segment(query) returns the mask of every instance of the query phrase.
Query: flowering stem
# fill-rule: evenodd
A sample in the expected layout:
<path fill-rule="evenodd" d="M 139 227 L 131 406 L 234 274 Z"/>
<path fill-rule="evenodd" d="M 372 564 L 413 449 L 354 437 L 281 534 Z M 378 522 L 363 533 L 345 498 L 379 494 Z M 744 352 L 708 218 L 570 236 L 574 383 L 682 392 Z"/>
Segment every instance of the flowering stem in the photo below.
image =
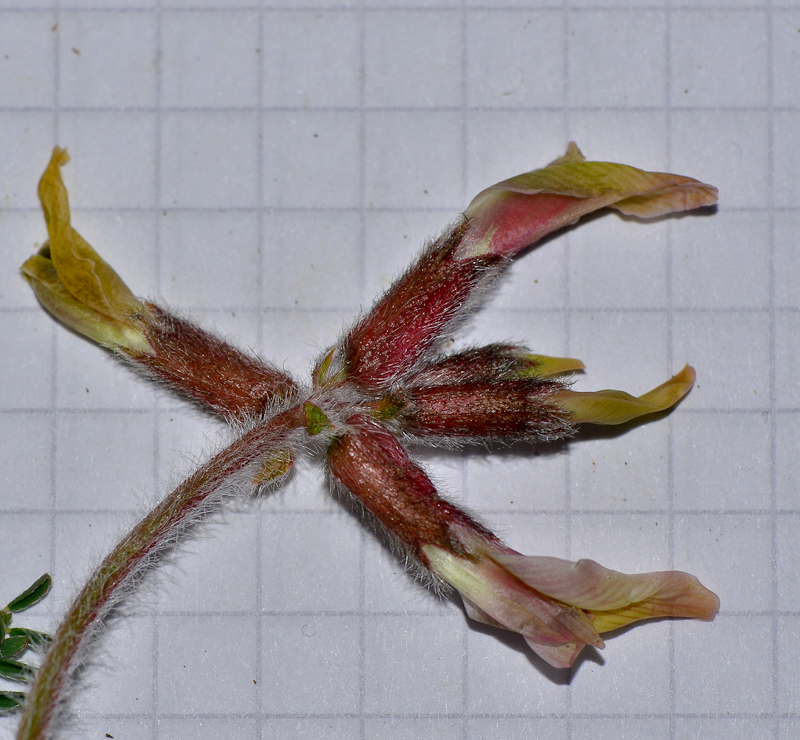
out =
<path fill-rule="evenodd" d="M 265 456 L 287 446 L 290 433 L 305 423 L 301 407 L 296 407 L 276 416 L 246 433 L 191 475 L 128 532 L 94 572 L 74 601 L 59 627 L 29 693 L 17 736 L 18 740 L 44 740 L 48 735 L 69 678 L 80 664 L 81 648 L 90 641 L 96 626 L 119 602 L 126 588 L 136 581 L 164 550 L 174 545 L 176 540 L 224 497 L 233 476 L 247 472 Z"/>
<path fill-rule="evenodd" d="M 326 448 L 329 471 L 383 527 L 392 542 L 432 581 L 458 588 L 471 618 L 521 633 L 539 655 L 556 667 L 570 667 L 584 645 L 603 646 L 599 633 L 654 615 L 714 618 L 719 600 L 689 575 L 671 572 L 625 576 L 588 561 L 571 562 L 524 556 L 504 546 L 494 534 L 441 496 L 423 469 L 411 460 L 402 442 L 416 438 L 443 445 L 564 438 L 576 423 L 618 424 L 672 407 L 691 387 L 695 372 L 689 368 L 638 399 L 620 391 L 576 392 L 555 376 L 584 367 L 579 360 L 532 355 L 528 348 L 495 344 L 438 356 L 444 336 L 476 305 L 506 264 L 534 241 L 592 211 L 609 206 L 631 215 L 650 217 L 716 203 L 716 189 L 688 178 L 584 159 L 575 145 L 552 165 L 499 183 L 478 195 L 458 222 L 425 249 L 416 262 L 316 365 L 311 389 L 299 385 L 276 367 L 237 350 L 199 328 L 137 298 L 117 274 L 71 225 L 67 192 L 59 172 L 67 153 L 57 148 L 38 187 L 51 239 L 21 267 L 43 306 L 72 329 L 127 358 L 134 367 L 234 425 L 243 421 L 249 430 L 184 481 L 125 535 L 92 575 L 68 611 L 32 684 L 17 739 L 44 740 L 51 735 L 68 681 L 80 665 L 99 624 L 162 553 L 229 493 L 275 484 L 290 471 L 299 437 Z M 278 403 L 286 410 L 269 416 Z"/>

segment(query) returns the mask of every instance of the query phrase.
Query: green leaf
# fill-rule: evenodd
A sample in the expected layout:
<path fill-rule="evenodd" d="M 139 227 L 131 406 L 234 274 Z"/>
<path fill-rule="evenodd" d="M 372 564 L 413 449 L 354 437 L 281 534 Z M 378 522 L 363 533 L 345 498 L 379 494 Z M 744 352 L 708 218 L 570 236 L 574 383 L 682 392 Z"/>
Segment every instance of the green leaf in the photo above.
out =
<path fill-rule="evenodd" d="M 23 682 L 32 682 L 35 676 L 35 671 L 31 666 L 12 660 L 0 659 L 0 676 L 11 680 Z"/>
<path fill-rule="evenodd" d="M 16 636 L 10 637 L 0 644 L 0 659 L 9 659 L 14 658 L 24 652 L 29 647 L 30 641 L 28 637 L 20 635 Z"/>
<path fill-rule="evenodd" d="M 25 704 L 26 694 L 22 692 L 5 691 L 0 693 L 0 713 L 6 714 L 14 711 Z"/>
<path fill-rule="evenodd" d="M 8 631 L 9 636 L 25 636 L 29 641 L 30 647 L 37 650 L 46 650 L 52 641 L 52 638 L 49 634 L 26 628 L 13 628 Z"/>
<path fill-rule="evenodd" d="M 11 612 L 18 612 L 27 609 L 41 601 L 48 593 L 52 584 L 52 580 L 49 574 L 44 574 L 30 587 L 8 604 L 7 609 Z"/>

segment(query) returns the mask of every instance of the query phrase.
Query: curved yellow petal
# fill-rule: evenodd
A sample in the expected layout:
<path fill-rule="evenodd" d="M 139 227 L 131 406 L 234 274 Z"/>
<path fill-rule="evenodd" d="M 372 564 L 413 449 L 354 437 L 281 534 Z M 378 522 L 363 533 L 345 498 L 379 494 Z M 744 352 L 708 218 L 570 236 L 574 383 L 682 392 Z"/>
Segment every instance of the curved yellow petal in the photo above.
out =
<path fill-rule="evenodd" d="M 497 183 L 483 192 L 500 190 L 529 195 L 544 193 L 586 199 L 613 197 L 616 208 L 632 215 L 647 217 L 699 207 L 716 203 L 718 192 L 716 188 L 689 177 L 667 173 L 645 171 L 628 165 L 602 161 L 587 161 L 575 142 L 570 142 L 566 154 L 545 167 L 522 174 Z M 660 206 L 650 209 L 644 205 L 650 200 L 663 201 Z M 674 199 L 666 196 L 673 191 L 678 193 Z"/>
<path fill-rule="evenodd" d="M 120 277 L 70 225 L 70 212 L 67 192 L 61 177 L 60 167 L 70 159 L 65 150 L 56 147 L 39 184 L 39 195 L 45 215 L 50 239 L 50 255 L 59 278 L 69 292 L 78 300 L 101 314 L 120 321 L 125 321 L 146 310 Z"/>
<path fill-rule="evenodd" d="M 587 161 L 575 144 L 571 142 L 566 154 L 545 167 L 510 178 L 489 187 L 476 196 L 465 211 L 470 224 L 456 255 L 459 260 L 486 254 L 497 254 L 512 257 L 547 234 L 577 221 L 581 216 L 605 207 L 612 207 L 626 214 L 644 218 L 649 218 L 715 204 L 718 193 L 716 188 L 691 178 L 667 173 L 649 172 L 621 164 L 597 161 Z"/>
<path fill-rule="evenodd" d="M 31 257 L 22 265 L 21 271 L 30 284 L 42 305 L 59 320 L 74 330 L 103 346 L 113 349 L 123 347 L 145 352 L 149 347 L 141 332 L 132 328 L 127 324 L 105 316 L 74 297 L 59 278 L 51 260 L 39 254 Z"/>
<path fill-rule="evenodd" d="M 569 358 L 553 357 L 535 354 L 525 354 L 524 358 L 532 363 L 532 367 L 518 373 L 519 377 L 537 377 L 546 378 L 573 372 L 585 369 L 585 365 L 582 361 L 575 358 Z"/>
<path fill-rule="evenodd" d="M 568 413 L 571 423 L 590 423 L 608 425 L 622 424 L 645 415 L 664 411 L 675 405 L 691 388 L 695 379 L 695 370 L 687 365 L 683 370 L 658 387 L 639 397 L 635 397 L 625 392 L 616 390 L 603 390 L 591 392 L 583 392 L 567 389 L 558 391 L 551 396 L 551 401 Z"/>

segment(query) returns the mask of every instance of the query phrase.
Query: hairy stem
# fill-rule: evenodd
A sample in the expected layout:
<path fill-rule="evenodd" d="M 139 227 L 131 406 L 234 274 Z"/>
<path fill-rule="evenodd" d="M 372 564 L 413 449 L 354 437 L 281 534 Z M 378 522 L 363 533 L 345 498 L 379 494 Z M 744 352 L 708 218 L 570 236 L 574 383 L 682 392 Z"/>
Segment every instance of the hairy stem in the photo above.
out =
<path fill-rule="evenodd" d="M 289 434 L 304 423 L 302 408 L 293 408 L 276 416 L 246 433 L 191 475 L 128 532 L 92 574 L 72 604 L 57 631 L 30 690 L 17 736 L 18 740 L 44 740 L 48 737 L 69 679 L 81 663 L 83 648 L 90 640 L 100 622 L 120 600 L 126 588 L 134 583 L 164 550 L 174 545 L 178 537 L 223 498 L 223 488 L 234 477 L 268 454 L 289 446 Z M 254 477 L 245 475 L 248 484 Z"/>

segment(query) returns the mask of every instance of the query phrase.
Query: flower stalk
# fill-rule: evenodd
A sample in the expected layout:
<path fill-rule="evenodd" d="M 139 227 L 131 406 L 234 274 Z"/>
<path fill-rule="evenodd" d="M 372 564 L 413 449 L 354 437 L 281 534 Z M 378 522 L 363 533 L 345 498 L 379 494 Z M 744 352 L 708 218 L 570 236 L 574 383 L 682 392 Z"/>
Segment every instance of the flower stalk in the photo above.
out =
<path fill-rule="evenodd" d="M 409 441 L 446 445 L 564 439 L 581 423 L 619 424 L 671 409 L 692 387 L 695 371 L 689 367 L 639 398 L 614 390 L 586 392 L 572 390 L 570 374 L 585 368 L 579 359 L 546 357 L 520 345 L 494 344 L 441 354 L 442 339 L 476 306 L 510 261 L 536 240 L 592 211 L 609 206 L 626 213 L 646 217 L 712 204 L 717 190 L 696 180 L 601 162 L 587 162 L 573 144 L 565 156 L 545 168 L 502 182 L 478 195 L 459 220 L 425 248 L 414 264 L 317 362 L 306 387 L 271 364 L 243 352 L 158 305 L 136 298 L 119 276 L 71 226 L 68 198 L 59 168 L 68 160 L 65 150 L 56 149 L 39 187 L 50 242 L 23 265 L 23 272 L 45 308 L 69 328 L 106 347 L 137 370 L 240 430 L 236 440 L 193 473 L 125 535 L 93 574 L 70 607 L 39 670 L 24 709 L 18 739 L 49 738 L 65 686 L 100 623 L 147 568 L 229 492 L 277 486 L 290 474 L 296 457 L 308 446 L 323 450 L 331 482 L 348 492 L 419 575 L 444 590 L 454 588 L 460 593 L 470 618 L 520 633 L 545 661 L 560 668 L 571 665 L 585 644 L 603 648 L 602 633 L 633 621 L 661 615 L 712 619 L 720 602 L 692 576 L 677 571 L 624 576 L 585 559 L 577 563 L 522 555 L 505 546 L 490 528 L 440 494 L 421 465 L 413 461 L 405 447 Z"/>
<path fill-rule="evenodd" d="M 238 481 L 248 488 L 256 480 L 262 481 L 258 467 L 259 461 L 287 447 L 291 433 L 303 423 L 295 409 L 275 416 L 269 423 L 255 427 L 207 462 L 182 483 L 128 532 L 94 572 L 73 602 L 55 634 L 51 645 L 32 685 L 17 736 L 18 740 L 31 740 L 48 737 L 66 682 L 79 666 L 82 651 L 103 618 L 119 603 L 123 594 L 157 559 L 160 553 L 174 544 L 184 532 L 217 506 L 225 495 L 233 493 L 232 486 Z M 271 477 L 270 484 L 279 484 L 282 474 Z"/>

